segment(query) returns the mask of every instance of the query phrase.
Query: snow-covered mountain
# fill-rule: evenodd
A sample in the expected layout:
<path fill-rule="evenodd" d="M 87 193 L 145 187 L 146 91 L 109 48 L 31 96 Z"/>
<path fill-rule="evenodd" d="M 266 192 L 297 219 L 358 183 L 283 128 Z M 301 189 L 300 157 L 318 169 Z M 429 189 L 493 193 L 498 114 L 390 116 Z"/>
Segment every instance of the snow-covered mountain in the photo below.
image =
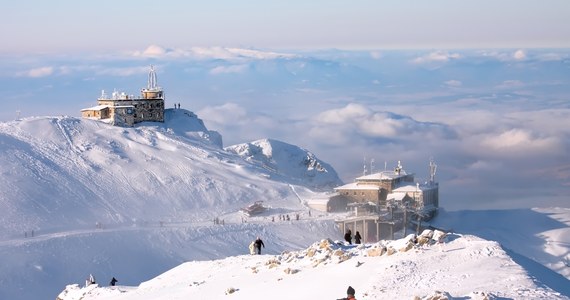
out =
<path fill-rule="evenodd" d="M 55 299 L 59 293 L 66 300 L 77 299 L 186 299 L 190 294 L 215 299 L 256 299 L 271 295 L 273 299 L 308 298 L 341 298 L 348 285 L 355 287 L 358 299 L 429 297 L 437 293 L 461 299 L 570 299 L 569 270 L 570 209 L 441 212 L 433 225 L 453 230 L 443 245 L 432 242 L 389 255 L 374 256 L 371 252 L 386 246 L 400 251 L 410 239 L 351 247 L 332 243 L 325 249 L 316 241 L 341 238 L 334 220 L 346 216 L 312 211 L 304 204 L 307 198 L 323 196 L 318 190 L 340 181 L 333 168 L 299 147 L 269 139 L 223 148 L 221 135 L 207 129 L 196 115 L 185 109 L 168 109 L 165 123 L 144 123 L 132 128 L 114 127 L 100 122 L 67 117 L 36 117 L 0 124 L 0 209 L 2 216 L 0 220 L 0 299 Z M 246 218 L 238 209 L 260 199 L 269 209 L 260 215 Z M 263 237 L 266 247 L 261 256 L 246 255 L 248 244 L 257 236 Z M 94 274 L 99 284 L 83 289 L 73 284 L 83 285 L 89 274 Z M 106 288 L 112 276 L 119 280 L 119 288 Z M 299 216 L 299 220 L 281 221 L 283 215 Z M 224 295 L 231 288 L 235 289 L 231 295 Z"/>
<path fill-rule="evenodd" d="M 65 284 L 84 276 L 85 271 L 106 274 L 123 273 L 131 284 L 148 279 L 187 259 L 209 259 L 241 254 L 242 246 L 259 233 L 276 241 L 279 229 L 268 231 L 252 218 L 243 223 L 239 209 L 255 201 L 263 201 L 270 209 L 269 214 L 301 214 L 307 211 L 303 199 L 309 198 L 315 193 L 310 189 L 340 181 L 332 167 L 319 161 L 309 152 L 285 143 L 274 141 L 272 151 L 277 158 L 282 151 L 295 157 L 309 157 L 319 162 L 319 172 L 312 173 L 307 181 L 292 176 L 284 177 L 277 170 L 289 169 L 292 175 L 307 172 L 308 165 L 279 166 L 279 160 L 273 171 L 261 162 L 250 161 L 222 148 L 222 137 L 216 132 L 208 130 L 194 113 L 182 109 L 167 109 L 164 123 L 144 123 L 133 128 L 114 127 L 101 122 L 70 117 L 35 117 L 0 124 L 0 160 L 2 179 L 0 183 L 0 229 L 0 252 L 3 262 L 0 266 L 0 299 L 39 299 L 47 295 L 52 300 Z M 270 242 L 274 252 L 305 246 L 314 241 L 313 232 L 335 232 L 334 224 L 309 223 L 281 236 L 286 240 Z M 224 228 L 209 228 L 214 218 L 224 219 Z M 208 241 L 190 247 L 196 241 Z M 216 249 L 222 244 L 228 249 Z M 230 238 L 226 231 L 235 232 Z"/>
<path fill-rule="evenodd" d="M 330 189 L 341 184 L 338 175 L 330 165 L 320 160 L 312 153 L 293 145 L 287 144 L 283 142 L 270 139 L 264 139 L 247 143 L 226 147 L 225 150 L 239 155 L 248 161 L 257 163 L 274 173 L 278 173 L 280 181 L 290 181 L 313 186 L 314 188 L 325 187 Z"/>

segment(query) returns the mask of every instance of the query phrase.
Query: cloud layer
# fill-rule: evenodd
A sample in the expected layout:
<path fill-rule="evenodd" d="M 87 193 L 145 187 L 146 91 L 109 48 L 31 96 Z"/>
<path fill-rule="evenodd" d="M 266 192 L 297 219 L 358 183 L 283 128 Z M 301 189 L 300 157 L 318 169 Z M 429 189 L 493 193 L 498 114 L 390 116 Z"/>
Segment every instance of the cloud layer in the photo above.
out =
<path fill-rule="evenodd" d="M 146 85 L 149 65 L 154 65 L 157 71 L 159 84 L 165 88 L 167 108 L 174 102 L 197 113 L 209 129 L 220 131 L 226 146 L 266 138 L 273 138 L 306 148 L 335 167 L 341 178 L 347 182 L 362 174 L 365 157 L 370 171 L 370 158 L 375 160 L 375 169 L 390 168 L 399 160 L 419 178 L 427 178 L 427 163 L 432 156 L 439 165 L 442 204 L 449 209 L 474 208 L 523 207 L 531 207 L 536 203 L 563 204 L 570 190 L 570 131 L 567 125 L 570 114 L 568 105 L 570 52 L 560 50 L 475 50 L 455 51 L 441 50 L 420 52 L 398 51 L 344 51 L 334 50 L 313 52 L 273 51 L 216 47 L 176 49 L 153 45 L 141 50 L 81 58 L 43 57 L 32 59 L 1 60 L 0 84 L 5 98 L 4 121 L 17 116 L 69 114 L 79 116 L 80 109 L 92 106 L 101 89 L 118 89 L 135 94 Z"/>

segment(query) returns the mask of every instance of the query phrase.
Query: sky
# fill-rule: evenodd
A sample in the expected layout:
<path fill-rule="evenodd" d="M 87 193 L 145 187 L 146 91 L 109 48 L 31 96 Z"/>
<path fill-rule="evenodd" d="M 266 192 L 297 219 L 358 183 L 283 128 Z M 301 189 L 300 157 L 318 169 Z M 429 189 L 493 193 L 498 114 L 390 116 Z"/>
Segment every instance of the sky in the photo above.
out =
<path fill-rule="evenodd" d="M 513 1 L 472 1 L 437 0 L 433 1 L 380 1 L 366 0 L 353 2 L 339 1 L 259 1 L 171 1 L 159 3 L 155 1 L 113 1 L 107 0 L 85 3 L 69 0 L 57 0 L 48 2 L 4 1 L 3 6 L 5 13 L 0 25 L 0 39 L 4 41 L 0 53 L 61 53 L 72 54 L 78 51 L 104 51 L 143 48 L 153 43 L 178 48 L 201 46 L 251 47 L 288 49 L 318 49 L 327 48 L 350 49 L 519 48 L 551 48 L 570 47 L 570 24 L 566 21 L 570 11 L 570 4 L 565 0 L 538 1 L 533 0 Z"/>

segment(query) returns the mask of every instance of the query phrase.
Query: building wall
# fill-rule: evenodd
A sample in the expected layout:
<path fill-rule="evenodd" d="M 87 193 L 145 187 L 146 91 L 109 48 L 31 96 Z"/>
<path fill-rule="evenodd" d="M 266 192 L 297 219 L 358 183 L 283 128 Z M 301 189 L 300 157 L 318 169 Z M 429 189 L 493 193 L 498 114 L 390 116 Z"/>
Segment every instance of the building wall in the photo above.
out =
<path fill-rule="evenodd" d="M 114 119 L 118 117 L 129 121 L 132 117 L 132 121 L 124 122 L 131 125 L 141 122 L 149 121 L 156 122 L 164 122 L 164 99 L 123 99 L 119 100 L 107 99 L 98 99 L 98 105 L 106 105 L 112 107 L 109 117 Z M 132 116 L 128 116 L 120 112 L 116 112 L 116 106 L 134 106 L 134 113 Z"/>
<path fill-rule="evenodd" d="M 133 101 L 133 105 L 135 109 L 134 119 L 136 123 L 147 121 L 151 121 L 164 122 L 164 99 L 153 99 L 151 100 L 145 100 Z"/>
<path fill-rule="evenodd" d="M 388 193 L 391 193 L 393 189 L 407 182 L 414 182 L 414 174 L 407 174 L 400 177 L 392 179 L 380 179 L 382 180 L 374 179 L 357 179 L 357 184 L 375 185 L 387 190 Z"/>
<path fill-rule="evenodd" d="M 113 107 L 112 111 L 112 115 L 111 117 L 113 121 L 113 125 L 132 126 L 134 125 L 134 108 L 132 107 L 126 106 L 128 107 Z"/>
<path fill-rule="evenodd" d="M 369 202 L 378 203 L 381 197 L 381 190 L 373 189 L 369 190 L 361 189 L 339 189 L 338 191 L 340 195 L 344 196 L 344 197 L 348 198 L 349 202 Z"/>
<path fill-rule="evenodd" d="M 81 114 L 83 118 L 87 118 L 104 119 L 109 118 L 110 114 L 110 112 L 108 108 L 103 108 L 105 109 L 97 110 L 83 110 L 82 109 Z"/>

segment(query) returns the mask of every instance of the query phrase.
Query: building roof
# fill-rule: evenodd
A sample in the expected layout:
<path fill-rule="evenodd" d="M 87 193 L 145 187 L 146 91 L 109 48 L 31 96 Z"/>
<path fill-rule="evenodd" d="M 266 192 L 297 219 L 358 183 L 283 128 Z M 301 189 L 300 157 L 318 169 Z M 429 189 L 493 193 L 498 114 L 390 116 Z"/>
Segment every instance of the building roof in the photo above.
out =
<path fill-rule="evenodd" d="M 380 186 L 371 184 L 366 184 L 354 182 L 345 185 L 334 188 L 336 190 L 344 189 L 357 190 L 380 190 L 381 188 Z"/>
<path fill-rule="evenodd" d="M 401 186 L 393 190 L 394 193 L 400 192 L 402 193 L 411 192 L 415 192 L 428 190 L 433 189 L 437 187 L 436 185 L 416 184 L 412 185 L 407 185 Z"/>
<path fill-rule="evenodd" d="M 366 180 L 378 180 L 376 181 L 383 180 L 390 180 L 398 178 L 407 176 L 408 175 L 414 175 L 412 174 L 408 174 L 403 170 L 399 173 L 398 173 L 394 171 L 383 171 L 376 173 L 363 176 L 356 178 L 357 182 L 359 180 L 363 181 Z"/>
<path fill-rule="evenodd" d="M 392 199 L 397 201 L 401 201 L 405 198 L 406 194 L 407 193 L 391 193 L 387 195 L 387 200 L 388 200 Z"/>
<path fill-rule="evenodd" d="M 80 111 L 93 111 L 95 110 L 99 111 L 110 107 L 107 105 L 99 105 L 92 107 L 83 109 Z"/>

